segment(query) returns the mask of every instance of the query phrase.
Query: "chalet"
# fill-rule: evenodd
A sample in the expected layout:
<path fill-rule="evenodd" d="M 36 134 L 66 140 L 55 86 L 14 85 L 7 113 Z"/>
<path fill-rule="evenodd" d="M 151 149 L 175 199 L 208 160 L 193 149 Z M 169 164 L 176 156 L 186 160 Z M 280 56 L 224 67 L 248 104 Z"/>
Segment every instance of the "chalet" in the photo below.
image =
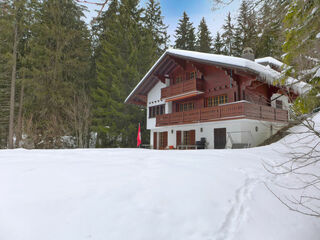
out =
<path fill-rule="evenodd" d="M 230 148 L 239 148 L 257 146 L 284 126 L 288 124 L 288 112 L 290 104 L 290 100 L 307 91 L 307 86 L 290 78 L 285 86 L 280 86 L 278 80 L 280 76 L 279 72 L 282 63 L 270 57 L 261 59 L 251 59 L 203 53 L 183 50 L 169 49 L 158 60 L 126 99 L 126 103 L 139 105 L 147 107 L 147 129 L 151 131 L 150 136 L 150 144 L 155 149 L 178 148 L 213 148 L 217 149 Z"/>

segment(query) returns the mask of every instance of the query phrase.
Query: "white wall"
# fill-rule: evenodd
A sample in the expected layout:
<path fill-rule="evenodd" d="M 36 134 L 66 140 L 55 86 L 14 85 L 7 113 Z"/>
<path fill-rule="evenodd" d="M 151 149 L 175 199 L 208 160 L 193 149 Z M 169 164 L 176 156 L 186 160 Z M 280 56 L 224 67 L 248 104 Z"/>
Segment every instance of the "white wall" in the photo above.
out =
<path fill-rule="evenodd" d="M 276 100 L 279 100 L 282 101 L 284 111 L 285 110 L 289 110 L 290 106 L 289 100 L 287 96 L 281 94 L 275 93 L 277 94 L 273 94 L 271 98 L 271 106 L 275 108 L 276 108 Z M 275 100 L 273 100 L 274 98 Z M 281 95 L 283 96 L 280 96 Z"/>
<path fill-rule="evenodd" d="M 276 133 L 280 129 L 286 125 L 285 123 L 279 123 L 264 121 L 245 119 L 240 119 L 236 120 L 231 120 L 212 122 L 170 126 L 164 127 L 159 127 L 151 130 L 150 137 L 150 144 L 153 145 L 153 131 L 159 132 L 168 131 L 168 146 L 174 146 L 176 149 L 176 131 L 183 131 L 196 130 L 196 141 L 200 141 L 201 137 L 205 137 L 208 144 L 207 147 L 213 150 L 214 146 L 214 128 L 226 128 L 227 134 L 227 148 L 231 148 L 231 140 L 228 136 L 232 138 L 234 142 L 239 143 L 249 143 L 253 147 L 259 145 L 272 135 Z"/>
<path fill-rule="evenodd" d="M 147 129 L 149 130 L 155 128 L 156 122 L 156 118 L 150 118 L 149 120 L 149 107 L 158 105 L 163 104 L 165 104 L 165 101 L 161 100 L 161 88 L 165 87 L 167 86 L 160 81 L 149 91 L 147 98 Z M 167 109 L 164 110 L 167 111 Z"/>

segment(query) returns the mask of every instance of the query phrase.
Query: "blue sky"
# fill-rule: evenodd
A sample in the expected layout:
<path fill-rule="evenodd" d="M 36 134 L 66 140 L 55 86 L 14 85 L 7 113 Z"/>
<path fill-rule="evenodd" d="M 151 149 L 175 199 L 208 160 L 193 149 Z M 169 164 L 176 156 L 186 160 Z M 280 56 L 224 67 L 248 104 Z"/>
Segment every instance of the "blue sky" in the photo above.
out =
<path fill-rule="evenodd" d="M 227 15 L 230 10 L 233 17 L 236 17 L 237 11 L 239 7 L 241 0 L 234 0 L 232 4 L 226 6 L 212 12 L 212 0 L 160 0 L 161 7 L 164 18 L 164 22 L 169 25 L 168 32 L 171 37 L 171 44 L 174 44 L 174 39 L 175 30 L 177 26 L 179 20 L 185 10 L 194 26 L 197 28 L 202 17 L 205 17 L 209 29 L 214 37 L 218 31 L 221 31 L 222 26 Z M 87 22 L 90 22 L 91 18 L 98 14 L 93 10 L 97 7 L 91 5 L 87 7 L 91 10 L 87 13 Z M 142 0 L 140 5 L 144 6 L 147 0 Z"/>

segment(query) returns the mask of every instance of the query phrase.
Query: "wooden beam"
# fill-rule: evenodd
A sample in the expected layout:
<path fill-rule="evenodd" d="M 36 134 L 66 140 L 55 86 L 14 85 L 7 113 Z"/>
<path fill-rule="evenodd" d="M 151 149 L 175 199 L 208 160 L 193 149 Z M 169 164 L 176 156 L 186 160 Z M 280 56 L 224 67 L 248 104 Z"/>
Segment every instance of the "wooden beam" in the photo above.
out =
<path fill-rule="evenodd" d="M 139 94 L 135 96 L 137 97 L 137 98 L 143 102 L 147 102 L 147 96 Z"/>
<path fill-rule="evenodd" d="M 158 78 L 161 82 L 165 84 L 165 76 L 164 75 L 154 74 L 155 77 Z"/>
<path fill-rule="evenodd" d="M 186 70 L 186 61 L 182 59 L 177 58 L 172 56 L 169 57 L 177 64 L 183 68 L 183 70 Z"/>

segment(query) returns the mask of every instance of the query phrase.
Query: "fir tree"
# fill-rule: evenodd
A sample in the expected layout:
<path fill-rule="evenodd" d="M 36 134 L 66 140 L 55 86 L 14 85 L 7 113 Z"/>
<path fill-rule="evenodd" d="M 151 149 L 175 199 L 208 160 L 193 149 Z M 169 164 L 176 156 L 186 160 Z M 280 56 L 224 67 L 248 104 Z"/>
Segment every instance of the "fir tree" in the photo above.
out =
<path fill-rule="evenodd" d="M 316 0 L 306 1 L 300 0 L 296 0 L 290 3 L 288 10 L 284 19 L 285 27 L 286 40 L 283 46 L 283 50 L 285 53 L 283 57 L 283 61 L 288 67 L 284 69 L 284 72 L 287 77 L 290 76 L 309 83 L 312 87 L 311 91 L 305 97 L 301 97 L 296 101 L 297 109 L 300 113 L 308 113 L 316 107 L 320 107 L 320 102 L 317 96 L 320 91 L 320 45 L 320 24 L 319 26 L 320 18 L 320 3 Z"/>
<path fill-rule="evenodd" d="M 214 38 L 213 53 L 218 54 L 223 54 L 225 53 L 224 46 L 224 45 L 220 36 L 219 31 L 216 35 L 215 40 Z"/>
<path fill-rule="evenodd" d="M 227 55 L 232 56 L 234 51 L 235 34 L 234 31 L 235 31 L 234 26 L 232 23 L 231 15 L 230 12 L 229 12 L 224 24 L 223 27 L 224 32 L 223 33 L 221 37 L 222 37 L 224 46 L 225 46 L 225 51 Z"/>
<path fill-rule="evenodd" d="M 204 18 L 203 17 L 198 27 L 198 30 L 196 46 L 197 51 L 209 53 L 211 52 L 212 38 L 207 25 Z"/>
<path fill-rule="evenodd" d="M 176 37 L 175 44 L 175 48 L 187 50 L 195 50 L 195 32 L 194 34 L 195 29 L 189 19 L 188 15 L 184 12 L 182 17 L 179 21 L 177 29 L 174 31 L 176 32 L 175 39 Z"/>
<path fill-rule="evenodd" d="M 169 27 L 165 25 L 163 21 L 163 17 L 161 11 L 161 7 L 159 2 L 155 0 L 150 0 L 147 2 L 147 6 L 145 11 L 145 15 L 143 19 L 146 28 L 151 34 L 153 38 L 153 41 L 157 50 L 156 53 L 156 57 L 159 57 L 168 46 L 169 37 L 167 33 L 167 28 Z"/>
<path fill-rule="evenodd" d="M 277 1 L 274 0 L 270 1 L 265 1 L 258 13 L 259 13 L 258 20 L 258 38 L 256 50 L 256 57 L 260 57 L 271 56 L 276 58 L 280 58 L 282 54 L 281 46 L 284 41 L 284 37 L 282 24 L 284 16 L 284 9 L 286 4 L 284 3 L 288 0 L 281 1 Z"/>
<path fill-rule="evenodd" d="M 32 20 L 30 19 L 31 13 L 30 9 L 37 2 L 24 0 L 12 1 L 7 1 L 2 1 L 0 4 L 1 13 L 0 11 L 0 67 L 0 105 L 2 110 L 0 114 L 0 147 L 8 145 L 8 147 L 13 149 L 13 140 L 14 130 L 16 129 L 15 124 L 16 113 L 15 109 L 17 97 L 20 95 L 16 94 L 18 88 L 21 87 L 23 72 L 25 72 L 25 65 L 22 59 L 26 58 L 26 53 L 24 50 L 25 43 L 29 41 L 30 31 L 30 24 L 32 24 Z M 6 143 L 8 139 L 8 144 Z"/>
<path fill-rule="evenodd" d="M 255 11 L 251 9 L 247 1 L 243 0 L 240 6 L 239 13 L 239 15 L 237 19 L 237 26 L 235 32 L 235 53 L 236 57 L 241 55 L 244 48 L 249 47 L 253 49 L 255 52 L 258 37 L 257 28 L 257 19 Z"/>
<path fill-rule="evenodd" d="M 153 47 L 152 37 L 146 41 L 145 30 L 143 26 L 142 15 L 142 10 L 139 6 L 137 0 L 123 0 L 120 5 L 118 11 L 109 23 L 109 27 L 105 34 L 106 38 L 101 40 L 102 52 L 100 57 L 96 59 L 97 69 L 97 87 L 92 90 L 92 96 L 94 101 L 93 118 L 93 130 L 98 133 L 98 138 L 97 147 L 134 147 L 136 143 L 136 133 L 139 121 L 145 127 L 145 111 L 135 106 L 124 104 L 124 100 L 142 77 L 150 66 L 151 62 L 147 63 L 144 61 L 150 54 L 149 50 L 154 50 Z M 148 136 L 147 131 L 142 128 L 142 135 L 144 142 Z"/>
<path fill-rule="evenodd" d="M 89 32 L 85 24 L 82 19 L 84 10 L 72 1 L 47 1 L 43 1 L 36 17 L 36 22 L 33 27 L 33 33 L 34 37 L 31 42 L 31 56 L 32 74 L 26 98 L 26 109 L 25 118 L 30 124 L 26 130 L 26 133 L 33 142 L 36 148 L 54 148 L 63 146 L 62 136 L 74 136 L 76 131 L 80 131 L 79 126 L 79 119 L 81 114 L 87 107 L 87 102 L 79 102 L 85 99 L 86 92 L 88 88 L 90 59 L 91 54 Z"/>

